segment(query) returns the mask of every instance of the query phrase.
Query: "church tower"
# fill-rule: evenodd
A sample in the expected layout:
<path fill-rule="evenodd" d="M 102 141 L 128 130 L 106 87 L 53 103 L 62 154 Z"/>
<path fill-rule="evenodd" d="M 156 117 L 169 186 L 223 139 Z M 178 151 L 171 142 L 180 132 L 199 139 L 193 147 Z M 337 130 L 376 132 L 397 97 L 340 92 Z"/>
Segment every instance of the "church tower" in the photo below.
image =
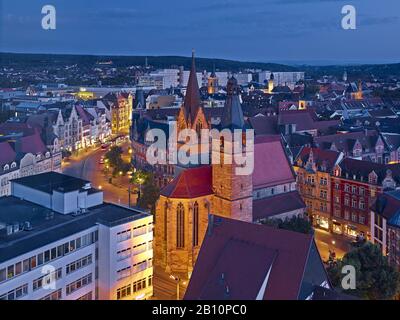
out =
<path fill-rule="evenodd" d="M 245 129 L 245 124 L 242 110 L 239 98 L 239 87 L 236 79 L 233 77 L 228 80 L 227 89 L 227 97 L 224 108 L 220 126 L 221 133 L 219 139 L 214 137 L 212 143 L 212 151 L 214 159 L 219 157 L 221 163 L 212 163 L 212 183 L 214 195 L 212 206 L 212 213 L 221 216 L 249 222 L 252 222 L 252 175 L 241 175 L 237 174 L 237 168 L 242 166 L 235 161 L 235 155 L 243 155 L 242 151 L 234 146 L 233 135 L 235 129 L 241 129 L 243 148 L 246 148 Z M 231 139 L 224 135 L 222 131 L 231 132 Z"/>
<path fill-rule="evenodd" d="M 273 91 L 274 87 L 274 76 L 272 72 L 271 73 L 270 78 L 268 82 L 268 92 L 270 95 Z"/>
<path fill-rule="evenodd" d="M 194 51 L 192 51 L 192 63 L 189 78 L 185 95 L 184 102 L 180 109 L 177 120 L 178 131 L 185 129 L 195 129 L 198 133 L 202 129 L 208 129 L 209 127 L 208 123 L 206 120 L 205 114 L 202 106 L 199 87 L 197 79 L 194 54 Z"/>
<path fill-rule="evenodd" d="M 208 94 L 210 95 L 214 94 L 218 92 L 218 77 L 216 76 L 215 69 L 215 63 L 213 67 L 213 71 L 211 74 L 208 78 Z"/>
<path fill-rule="evenodd" d="M 355 94 L 355 99 L 358 100 L 362 100 L 363 98 L 363 93 L 362 84 L 361 80 L 359 80 L 358 85 L 358 90 Z"/>

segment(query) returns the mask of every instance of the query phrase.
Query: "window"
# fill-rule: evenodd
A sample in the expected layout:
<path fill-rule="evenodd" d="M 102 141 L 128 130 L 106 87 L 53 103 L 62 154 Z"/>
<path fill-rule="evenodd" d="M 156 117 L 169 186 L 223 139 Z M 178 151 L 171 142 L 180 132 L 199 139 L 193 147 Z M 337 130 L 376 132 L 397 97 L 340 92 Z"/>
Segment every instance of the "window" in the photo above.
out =
<path fill-rule="evenodd" d="M 362 196 L 366 195 L 365 194 L 365 188 L 364 187 L 360 187 L 359 190 L 359 194 Z"/>
<path fill-rule="evenodd" d="M 7 293 L 0 296 L 0 300 L 13 300 L 18 299 L 28 294 L 28 284 L 24 284 L 24 285 L 18 287 L 12 290 Z"/>
<path fill-rule="evenodd" d="M 352 206 L 353 208 L 357 208 L 357 200 L 356 199 L 352 199 Z"/>
<path fill-rule="evenodd" d="M 345 192 L 349 192 L 350 190 L 350 186 L 347 184 L 345 184 L 345 188 L 344 186 Z"/>
<path fill-rule="evenodd" d="M 129 265 L 128 267 L 121 269 L 117 271 L 117 276 L 118 280 L 128 277 L 131 275 L 131 268 Z"/>
<path fill-rule="evenodd" d="M 146 278 L 145 278 L 138 280 L 133 283 L 133 292 L 137 292 L 141 290 L 146 288 L 147 284 L 146 282 Z"/>
<path fill-rule="evenodd" d="M 62 268 L 58 268 L 58 269 L 48 274 L 42 276 L 38 278 L 33 281 L 33 291 L 35 291 L 43 287 L 43 285 L 48 285 L 51 283 L 49 282 L 55 281 L 61 278 L 62 274 Z"/>
<path fill-rule="evenodd" d="M 125 230 L 117 233 L 117 241 L 120 242 L 127 240 L 131 238 L 131 229 L 127 229 L 129 230 Z"/>
<path fill-rule="evenodd" d="M 166 202 L 164 205 L 164 239 L 165 243 L 167 240 L 167 236 L 168 224 L 167 225 L 168 221 L 168 205 Z"/>
<path fill-rule="evenodd" d="M 69 274 L 86 266 L 91 264 L 92 262 L 92 255 L 90 254 L 67 265 L 66 268 L 66 274 Z"/>
<path fill-rule="evenodd" d="M 199 244 L 199 205 L 196 200 L 195 204 L 194 202 L 193 211 L 193 246 L 198 246 Z"/>
<path fill-rule="evenodd" d="M 357 187 L 356 186 L 352 186 L 352 193 L 355 194 L 357 193 Z"/>
<path fill-rule="evenodd" d="M 347 220 L 351 219 L 350 218 L 350 212 L 347 210 L 345 210 L 344 214 L 344 218 Z"/>
<path fill-rule="evenodd" d="M 353 222 L 357 222 L 357 214 L 353 212 L 351 216 L 351 218 Z"/>
<path fill-rule="evenodd" d="M 78 298 L 77 300 L 92 300 L 92 291 L 91 291 L 86 294 Z"/>
<path fill-rule="evenodd" d="M 351 205 L 350 204 L 350 198 L 346 195 L 344 200 L 344 204 L 347 206 Z"/>
<path fill-rule="evenodd" d="M 123 249 L 117 252 L 118 261 L 124 260 L 130 257 L 131 255 L 131 248 L 125 248 L 127 249 Z"/>
<path fill-rule="evenodd" d="M 176 233 L 177 231 L 176 238 L 176 244 L 177 248 L 184 248 L 184 225 L 185 219 L 184 214 L 184 207 L 182 203 L 179 203 L 177 209 L 177 224 Z"/>
<path fill-rule="evenodd" d="M 69 295 L 79 289 L 91 283 L 92 283 L 92 275 L 91 273 L 71 283 L 66 286 L 66 294 Z"/>
<path fill-rule="evenodd" d="M 117 289 L 117 300 L 119 300 L 131 295 L 131 284 L 127 285 Z"/>
<path fill-rule="evenodd" d="M 7 277 L 7 275 L 6 268 L 2 268 L 4 269 L 0 269 L 0 282 L 5 281 Z"/>
<path fill-rule="evenodd" d="M 62 296 L 62 289 L 59 289 L 41 298 L 40 300 L 61 300 Z"/>

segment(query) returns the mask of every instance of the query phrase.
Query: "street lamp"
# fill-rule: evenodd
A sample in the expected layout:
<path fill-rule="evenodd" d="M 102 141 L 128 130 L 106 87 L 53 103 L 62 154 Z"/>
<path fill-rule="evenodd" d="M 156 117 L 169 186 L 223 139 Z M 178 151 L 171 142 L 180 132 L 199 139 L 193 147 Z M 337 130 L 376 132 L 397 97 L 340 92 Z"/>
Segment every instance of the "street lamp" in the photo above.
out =
<path fill-rule="evenodd" d="M 182 280 L 182 279 L 177 276 L 175 276 L 171 274 L 170 277 L 172 280 L 176 281 L 177 285 L 176 292 L 176 298 L 177 296 L 176 300 L 179 300 L 180 289 L 179 287 Z M 183 281 L 182 284 L 185 285 L 186 285 L 186 281 Z"/>

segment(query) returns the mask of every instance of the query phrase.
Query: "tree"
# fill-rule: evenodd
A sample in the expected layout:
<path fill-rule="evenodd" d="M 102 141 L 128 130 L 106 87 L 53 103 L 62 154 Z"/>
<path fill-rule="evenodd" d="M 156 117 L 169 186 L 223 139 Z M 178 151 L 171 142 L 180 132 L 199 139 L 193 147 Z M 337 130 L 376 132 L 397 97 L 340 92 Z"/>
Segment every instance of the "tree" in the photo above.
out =
<path fill-rule="evenodd" d="M 122 148 L 118 146 L 112 146 L 109 151 L 105 154 L 105 158 L 108 159 L 110 166 L 115 167 L 116 167 L 121 163 L 122 159 L 122 157 L 121 157 L 123 152 Z"/>
<path fill-rule="evenodd" d="M 386 257 L 382 255 L 380 247 L 369 242 L 360 246 L 355 247 L 342 258 L 337 261 L 337 264 L 328 267 L 327 271 L 332 283 L 338 290 L 342 290 L 341 285 L 341 281 L 346 274 L 342 272 L 342 268 L 347 265 L 354 266 L 356 274 L 356 289 L 349 289 L 344 292 L 364 299 L 378 300 L 383 299 L 393 299 L 400 291 L 400 273 L 393 267 L 389 265 Z"/>
<path fill-rule="evenodd" d="M 155 209 L 156 203 L 159 197 L 159 189 L 152 181 L 148 181 L 147 183 L 143 185 L 142 190 L 140 197 L 138 200 L 137 205 L 142 208 L 149 209 L 150 209 L 151 213 L 155 214 Z"/>
<path fill-rule="evenodd" d="M 156 202 L 159 197 L 159 189 L 154 183 L 153 175 L 151 173 L 139 170 L 137 170 L 132 177 L 132 183 L 139 185 L 141 191 L 138 200 L 137 205 L 145 209 L 150 209 L 153 214 L 155 212 L 155 208 Z"/>
<path fill-rule="evenodd" d="M 310 234 L 314 231 L 313 230 L 312 226 L 309 220 L 303 217 L 299 216 L 294 216 L 291 218 L 281 219 L 271 218 L 273 219 L 268 219 L 263 223 L 265 224 L 276 228 L 288 230 L 302 233 L 306 234 Z"/>

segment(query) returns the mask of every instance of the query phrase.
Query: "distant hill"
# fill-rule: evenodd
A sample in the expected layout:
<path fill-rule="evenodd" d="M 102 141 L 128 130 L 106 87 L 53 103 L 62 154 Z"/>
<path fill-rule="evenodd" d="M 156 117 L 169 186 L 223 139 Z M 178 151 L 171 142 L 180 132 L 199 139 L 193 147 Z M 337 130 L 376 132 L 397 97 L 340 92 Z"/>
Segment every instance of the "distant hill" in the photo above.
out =
<path fill-rule="evenodd" d="M 308 77 L 319 77 L 325 75 L 333 75 L 341 78 L 345 69 L 347 71 L 349 79 L 367 78 L 373 75 L 376 77 L 386 77 L 391 76 L 400 79 L 400 63 L 394 64 L 352 65 L 345 66 L 341 65 L 323 66 L 311 66 L 307 65 L 301 66 L 292 66 L 274 63 L 246 62 L 222 59 L 202 58 L 197 56 L 196 65 L 198 70 L 212 70 L 214 63 L 216 69 L 236 72 L 247 69 L 258 69 L 274 71 L 305 71 Z M 80 67 L 91 67 L 95 65 L 99 62 L 112 61 L 112 66 L 121 67 L 144 65 L 146 56 L 106 56 L 84 55 L 44 54 L 29 54 L 7 53 L 0 53 L 0 66 L 7 67 L 13 66 L 18 67 L 43 68 L 56 67 L 62 65 L 72 65 L 76 64 Z M 155 68 L 166 68 L 182 66 L 186 69 L 190 69 L 191 57 L 173 56 L 147 56 L 148 64 Z"/>
<path fill-rule="evenodd" d="M 145 65 L 146 56 L 105 56 L 83 55 L 41 54 L 27 54 L 5 53 L 0 53 L 0 61 L 3 66 L 20 65 L 18 66 L 26 65 L 45 66 L 61 64 L 71 64 L 86 65 L 95 64 L 100 61 L 113 61 L 113 66 L 120 67 L 125 67 L 135 65 Z M 259 69 L 275 71 L 297 71 L 296 67 L 272 63 L 246 62 L 235 61 L 231 60 L 206 58 L 196 57 L 196 65 L 198 70 L 212 70 L 214 63 L 216 69 L 224 70 L 237 71 L 248 69 Z M 191 57 L 173 56 L 147 56 L 148 64 L 156 68 L 168 68 L 172 66 L 183 66 L 189 70 L 191 63 Z"/>

